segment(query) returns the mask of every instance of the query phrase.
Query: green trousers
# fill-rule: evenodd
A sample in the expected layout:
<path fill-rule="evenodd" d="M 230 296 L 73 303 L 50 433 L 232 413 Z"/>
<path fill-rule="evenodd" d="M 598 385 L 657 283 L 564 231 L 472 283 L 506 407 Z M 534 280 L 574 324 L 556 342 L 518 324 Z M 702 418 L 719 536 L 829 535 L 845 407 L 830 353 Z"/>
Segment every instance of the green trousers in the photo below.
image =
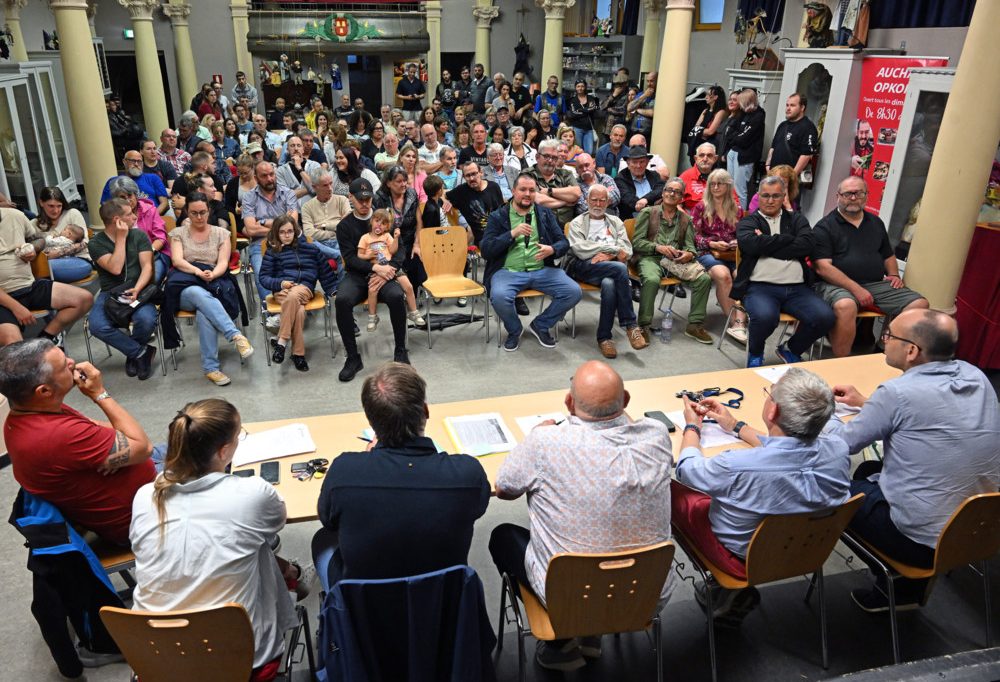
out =
<path fill-rule="evenodd" d="M 646 257 L 641 259 L 638 264 L 641 291 L 637 322 L 639 326 L 650 326 L 652 321 L 661 278 L 668 275 L 659 264 L 660 256 Z M 707 273 L 703 273 L 694 280 L 683 282 L 691 291 L 690 312 L 688 318 L 689 324 L 698 324 L 703 322 L 706 316 L 707 305 L 712 282 Z"/>

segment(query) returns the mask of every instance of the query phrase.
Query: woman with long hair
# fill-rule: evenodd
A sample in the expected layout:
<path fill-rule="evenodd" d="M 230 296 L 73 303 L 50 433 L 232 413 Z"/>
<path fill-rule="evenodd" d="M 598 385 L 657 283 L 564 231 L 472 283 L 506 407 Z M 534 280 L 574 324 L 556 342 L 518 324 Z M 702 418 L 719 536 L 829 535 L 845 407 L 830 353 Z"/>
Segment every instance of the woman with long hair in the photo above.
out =
<path fill-rule="evenodd" d="M 716 169 L 709 174 L 702 200 L 692 208 L 691 215 L 698 261 L 705 269 L 714 283 L 717 299 L 727 319 L 734 303 L 730 296 L 735 268 L 736 238 L 736 226 L 744 213 L 733 197 L 733 181 L 730 173 L 722 169 Z M 747 341 L 746 315 L 737 310 L 730 326 L 726 331 L 731 337 L 743 343 Z"/>
<path fill-rule="evenodd" d="M 537 149 L 539 144 L 544 140 L 558 138 L 557 129 L 552 126 L 551 113 L 547 110 L 543 109 L 536 113 L 537 119 L 537 123 L 527 132 L 526 143 L 533 148 Z"/>
<path fill-rule="evenodd" d="M 46 251 L 53 281 L 65 283 L 71 283 L 88 277 L 94 269 L 87 248 L 87 223 L 80 211 L 71 207 L 59 186 L 43 187 L 38 196 L 38 216 L 32 220 L 33 227 L 42 232 L 60 233 L 67 225 L 74 225 L 83 229 L 83 240 L 79 243 L 63 247 L 55 247 L 58 251 Z"/>
<path fill-rule="evenodd" d="M 254 170 L 256 162 L 250 154 L 244 153 L 239 156 L 236 162 L 237 173 L 226 186 L 224 194 L 224 200 L 227 212 L 234 214 L 238 231 L 242 231 L 243 225 L 241 210 L 243 197 L 257 186 Z"/>
<path fill-rule="evenodd" d="M 197 110 L 197 114 L 201 117 L 211 114 L 216 121 L 220 121 L 224 118 L 224 114 L 218 100 L 218 95 L 215 90 L 210 88 L 204 95 L 204 99 Z"/>
<path fill-rule="evenodd" d="M 361 177 L 362 166 L 353 150 L 341 146 L 336 152 L 333 158 L 333 191 L 335 195 L 350 196 L 349 187 L 352 181 Z"/>
<path fill-rule="evenodd" d="M 348 119 L 348 132 L 347 137 L 362 143 L 369 139 L 368 131 L 368 118 L 365 112 L 359 111 L 354 111 Z"/>
<path fill-rule="evenodd" d="M 583 151 L 591 155 L 595 153 L 594 138 L 594 125 L 599 106 L 597 98 L 588 93 L 588 87 L 586 81 L 578 78 L 575 83 L 575 92 L 574 96 L 566 100 L 565 124 L 572 127 L 579 144 Z"/>
<path fill-rule="evenodd" d="M 423 182 L 426 178 L 426 173 L 419 170 L 418 161 L 418 153 L 416 148 L 413 144 L 408 142 L 401 148 L 399 156 L 399 164 L 406 170 L 407 176 L 407 186 L 417 192 L 418 200 L 422 203 L 426 201 L 426 197 L 423 187 Z"/>
<path fill-rule="evenodd" d="M 315 114 L 316 131 L 314 138 L 316 147 L 320 149 L 325 149 L 326 144 L 331 136 L 331 129 L 334 122 L 332 112 L 325 108 Z"/>
<path fill-rule="evenodd" d="M 720 167 L 726 167 L 728 150 L 727 146 L 728 142 L 729 128 L 734 126 L 739 117 L 740 110 L 737 91 L 733 91 L 729 95 L 726 101 L 726 117 L 722 124 L 718 137 L 717 153 L 719 157 L 719 163 Z"/>
<path fill-rule="evenodd" d="M 208 608 L 232 602 L 245 607 L 254 632 L 253 680 L 272 679 L 284 650 L 284 632 L 297 623 L 282 568 L 271 549 L 286 521 L 286 507 L 276 489 L 259 477 L 242 478 L 225 473 L 245 432 L 237 409 L 226 400 L 211 398 L 186 404 L 170 422 L 164 468 L 154 481 L 136 491 L 129 537 L 136 562 L 136 585 L 133 596 L 135 608 L 154 612 Z"/>
<path fill-rule="evenodd" d="M 567 126 L 563 126 L 559 128 L 557 138 L 567 146 L 567 153 L 565 165 L 575 168 L 576 157 L 585 151 L 577 144 L 576 134 L 573 127 Z"/>
<path fill-rule="evenodd" d="M 388 209 L 393 217 L 392 230 L 400 229 L 398 253 L 403 253 L 402 263 L 404 270 L 410 279 L 413 288 L 416 292 L 427 277 L 420 259 L 419 231 L 422 227 L 421 217 L 419 211 L 420 202 L 417 191 L 410 185 L 410 174 L 402 163 L 403 159 L 403 152 L 401 152 L 401 164 L 390 168 L 383 174 L 381 187 L 375 193 L 373 201 L 373 209 Z M 414 168 L 417 161 L 413 160 Z"/>
<path fill-rule="evenodd" d="M 304 328 L 305 314 L 305 305 L 312 300 L 317 280 L 321 283 L 325 292 L 335 292 L 337 284 L 337 278 L 327 259 L 315 245 L 306 240 L 296 219 L 288 214 L 284 214 L 274 219 L 267 236 L 267 249 L 264 255 L 259 277 L 261 285 L 272 293 L 275 302 L 281 305 L 280 324 L 277 339 L 272 341 L 272 361 L 278 364 L 283 363 L 288 342 L 292 342 L 291 357 L 295 369 L 305 372 L 309 369 L 305 356 Z"/>
<path fill-rule="evenodd" d="M 471 145 L 471 132 L 470 127 L 464 124 L 456 125 L 455 134 L 455 148 L 461 150 Z"/>
<path fill-rule="evenodd" d="M 762 156 L 765 119 L 765 112 L 759 107 L 757 93 L 751 89 L 745 89 L 737 95 L 740 110 L 738 119 L 727 128 L 727 168 L 733 177 L 735 187 L 741 207 L 746 208 L 748 204 L 748 184 L 752 175 L 754 166 Z"/>
<path fill-rule="evenodd" d="M 323 145 L 323 149 L 327 159 L 332 161 L 335 155 L 337 150 L 342 148 L 348 138 L 346 128 L 338 122 L 333 122 L 330 126 L 326 139 Z"/>
<path fill-rule="evenodd" d="M 688 138 L 688 155 L 693 166 L 695 151 L 699 145 L 705 142 L 711 142 L 718 150 L 720 146 L 720 138 L 724 123 L 729 114 L 725 99 L 725 92 L 719 85 L 713 85 L 708 88 L 705 96 L 706 106 L 702 111 L 695 125 L 698 135 L 697 139 Z"/>

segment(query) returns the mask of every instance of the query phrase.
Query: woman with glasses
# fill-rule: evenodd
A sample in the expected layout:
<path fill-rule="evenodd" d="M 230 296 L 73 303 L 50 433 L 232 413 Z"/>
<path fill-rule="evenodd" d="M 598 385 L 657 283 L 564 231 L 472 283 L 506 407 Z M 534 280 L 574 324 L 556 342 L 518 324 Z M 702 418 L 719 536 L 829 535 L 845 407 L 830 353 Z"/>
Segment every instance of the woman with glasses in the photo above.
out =
<path fill-rule="evenodd" d="M 36 229 L 44 233 L 59 234 L 66 226 L 73 225 L 83 229 L 83 240 L 79 243 L 46 250 L 53 282 L 72 283 L 90 276 L 93 266 L 87 248 L 88 237 L 87 232 L 87 223 L 80 211 L 70 206 L 63 193 L 58 187 L 45 187 L 40 192 L 38 198 L 39 213 L 31 222 Z"/>
<path fill-rule="evenodd" d="M 400 229 L 399 244 L 395 260 L 402 262 L 402 267 L 409 278 L 415 293 L 427 277 L 420 259 L 419 231 L 422 227 L 419 205 L 422 203 L 416 190 L 410 184 L 410 173 L 403 164 L 388 169 L 383 176 L 381 186 L 375 193 L 372 206 L 376 209 L 388 209 L 393 217 L 392 230 Z M 426 175 L 422 173 L 421 184 Z M 416 165 L 415 157 L 412 166 Z M 413 150 L 414 158 L 417 153 Z"/>
<path fill-rule="evenodd" d="M 520 126 L 512 126 L 508 131 L 510 143 L 505 155 L 504 163 L 518 168 L 522 171 L 526 170 L 536 164 L 536 151 L 525 144 L 525 129 Z"/>
<path fill-rule="evenodd" d="M 201 192 L 193 192 L 187 196 L 186 208 L 190 223 L 176 228 L 170 233 L 173 269 L 167 279 L 166 291 L 167 307 L 196 313 L 202 365 L 206 378 L 221 387 L 232 382 L 222 371 L 218 358 L 218 334 L 222 333 L 228 341 L 233 343 L 242 358 L 251 357 L 254 349 L 232 320 L 240 313 L 242 301 L 228 272 L 231 248 L 231 239 L 229 230 L 209 223 L 210 209 L 208 196 Z M 168 333 L 165 326 L 165 346 Z"/>
<path fill-rule="evenodd" d="M 361 144 L 361 151 L 362 155 L 374 161 L 376 155 L 381 152 L 385 151 L 385 125 L 380 119 L 373 119 L 368 129 L 368 138 Z"/>
<path fill-rule="evenodd" d="M 171 421 L 163 472 L 136 492 L 129 538 L 136 557 L 135 608 L 154 612 L 208 608 L 232 602 L 245 607 L 254 633 L 252 681 L 272 679 L 284 650 L 284 632 L 297 623 L 286 576 L 301 577 L 302 569 L 276 557 L 272 550 L 286 521 L 286 505 L 273 486 L 257 476 L 242 478 L 226 473 L 245 434 L 237 408 L 225 400 L 212 398 L 186 404 Z"/>
<path fill-rule="evenodd" d="M 702 200 L 690 210 L 698 262 L 706 269 L 714 284 L 717 300 L 727 318 L 735 303 L 729 296 L 736 264 L 736 226 L 744 213 L 733 198 L 732 177 L 726 170 L 716 169 L 709 174 Z M 747 343 L 746 314 L 736 311 L 731 326 L 725 331 L 728 335 L 742 343 Z"/>

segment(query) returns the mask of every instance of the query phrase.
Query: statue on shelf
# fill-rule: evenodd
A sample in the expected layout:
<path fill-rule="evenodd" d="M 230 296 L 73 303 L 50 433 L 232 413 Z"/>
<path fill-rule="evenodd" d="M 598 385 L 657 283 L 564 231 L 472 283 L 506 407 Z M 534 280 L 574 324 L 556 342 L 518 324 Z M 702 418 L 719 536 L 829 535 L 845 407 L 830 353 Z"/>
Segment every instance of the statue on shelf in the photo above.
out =
<path fill-rule="evenodd" d="M 806 42 L 810 48 L 827 48 L 833 44 L 833 32 L 830 27 L 833 19 L 831 9 L 825 4 L 821 2 L 809 2 L 804 5 L 806 12 L 806 21 L 804 25 Z"/>
<path fill-rule="evenodd" d="M 325 85 L 325 80 L 322 71 L 315 72 L 314 81 L 316 88 L 316 93 L 321 99 L 324 95 Z"/>
<path fill-rule="evenodd" d="M 295 60 L 291 65 L 292 80 L 295 85 L 302 85 L 303 81 L 303 66 L 299 60 Z"/>
<path fill-rule="evenodd" d="M 597 16 L 594 15 L 591 23 L 590 34 L 591 37 L 598 37 L 601 27 L 601 23 Z"/>
<path fill-rule="evenodd" d="M 607 16 L 601 23 L 601 27 L 599 33 L 601 33 L 605 36 L 611 36 L 613 33 L 613 22 L 611 18 Z"/>
<path fill-rule="evenodd" d="M 280 84 L 290 80 L 291 74 L 289 60 L 287 54 L 282 53 L 279 58 L 279 70 Z"/>
<path fill-rule="evenodd" d="M 330 66 L 330 81 L 332 89 L 337 90 L 342 90 L 343 88 L 341 73 L 339 66 L 335 61 Z"/>
<path fill-rule="evenodd" d="M 267 61 L 261 61 L 259 67 L 259 83 L 266 83 L 271 82 L 273 72 Z"/>

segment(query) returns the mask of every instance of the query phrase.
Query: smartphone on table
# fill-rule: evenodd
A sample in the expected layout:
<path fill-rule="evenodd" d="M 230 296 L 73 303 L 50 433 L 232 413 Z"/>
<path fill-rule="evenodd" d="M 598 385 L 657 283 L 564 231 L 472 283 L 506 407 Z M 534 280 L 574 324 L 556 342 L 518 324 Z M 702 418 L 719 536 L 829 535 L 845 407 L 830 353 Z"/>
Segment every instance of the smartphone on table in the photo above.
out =
<path fill-rule="evenodd" d="M 278 485 L 280 480 L 279 473 L 279 463 L 275 461 L 261 463 L 261 476 L 265 481 L 274 485 Z"/>
<path fill-rule="evenodd" d="M 643 416 L 662 422 L 668 429 L 668 432 L 672 433 L 676 431 L 676 426 L 667 416 L 663 411 L 646 411 Z"/>

